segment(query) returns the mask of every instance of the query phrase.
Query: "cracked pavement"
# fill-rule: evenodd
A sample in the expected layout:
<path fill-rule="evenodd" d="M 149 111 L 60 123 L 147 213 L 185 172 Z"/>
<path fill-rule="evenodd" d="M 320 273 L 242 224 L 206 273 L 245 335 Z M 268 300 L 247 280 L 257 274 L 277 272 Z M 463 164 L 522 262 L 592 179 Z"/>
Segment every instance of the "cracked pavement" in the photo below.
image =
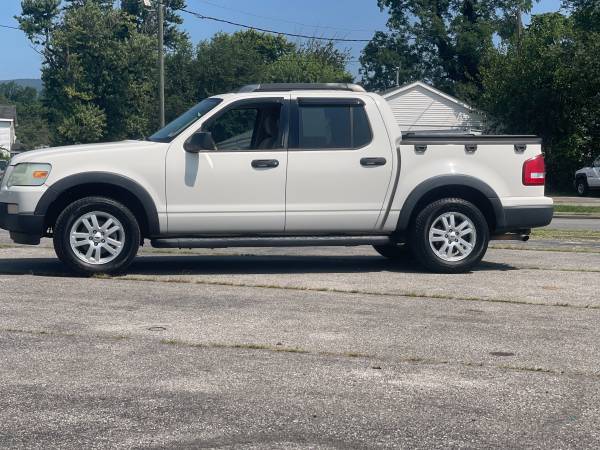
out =
<path fill-rule="evenodd" d="M 0 447 L 45 448 L 49 447 L 306 448 L 428 448 L 469 447 L 588 448 L 600 446 L 600 389 L 600 252 L 580 253 L 576 242 L 572 251 L 555 252 L 543 241 L 510 249 L 491 249 L 480 268 L 466 275 L 435 275 L 423 272 L 409 261 L 392 265 L 369 248 L 241 249 L 171 253 L 144 248 L 127 276 L 107 279 L 69 277 L 49 247 L 12 247 L 0 235 L 0 318 Z"/>

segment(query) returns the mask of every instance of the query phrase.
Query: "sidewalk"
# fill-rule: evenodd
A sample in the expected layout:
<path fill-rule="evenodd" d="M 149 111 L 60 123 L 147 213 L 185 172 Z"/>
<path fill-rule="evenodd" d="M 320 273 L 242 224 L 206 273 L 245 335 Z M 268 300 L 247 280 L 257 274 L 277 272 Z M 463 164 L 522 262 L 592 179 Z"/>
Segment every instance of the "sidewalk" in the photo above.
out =
<path fill-rule="evenodd" d="M 556 205 L 572 205 L 581 206 L 600 207 L 600 196 L 588 196 L 584 197 L 570 196 L 552 196 L 552 197 Z"/>
<path fill-rule="evenodd" d="M 581 197 L 571 196 L 553 196 L 555 207 L 554 217 L 566 218 L 589 219 L 600 219 L 600 197 L 596 196 Z"/>

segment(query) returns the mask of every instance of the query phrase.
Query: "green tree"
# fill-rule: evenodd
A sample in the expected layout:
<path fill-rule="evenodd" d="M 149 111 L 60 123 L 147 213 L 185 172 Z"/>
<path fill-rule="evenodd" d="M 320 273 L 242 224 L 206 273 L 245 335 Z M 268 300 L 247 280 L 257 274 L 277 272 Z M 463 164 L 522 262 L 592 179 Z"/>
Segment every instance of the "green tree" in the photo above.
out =
<path fill-rule="evenodd" d="M 348 58 L 347 54 L 338 50 L 330 43 L 322 43 L 310 42 L 301 46 L 291 42 L 282 36 L 276 36 L 251 30 L 230 34 L 218 33 L 209 40 L 199 43 L 195 50 L 189 45 L 183 45 L 166 57 L 166 114 L 168 118 L 173 118 L 203 98 L 235 90 L 243 85 L 264 82 L 345 82 L 352 81 L 352 76 L 345 69 Z"/>
<path fill-rule="evenodd" d="M 544 147 L 548 168 L 548 182 L 552 188 L 568 188 L 572 180 L 573 171 L 600 148 L 600 60 L 600 36 L 596 33 L 581 30 L 577 27 L 575 18 L 556 13 L 534 16 L 531 24 L 523 33 L 519 41 L 514 40 L 487 58 L 482 69 L 484 92 L 480 102 L 480 107 L 490 114 L 502 132 L 536 134 L 544 138 Z"/>
<path fill-rule="evenodd" d="M 157 51 L 154 39 L 138 31 L 132 16 L 121 10 L 113 8 L 112 3 L 101 0 L 83 0 L 71 1 L 57 14 L 37 25 L 41 12 L 48 11 L 48 0 L 27 0 L 27 7 L 19 18 L 22 28 L 29 30 L 30 39 L 43 45 L 44 60 L 42 70 L 42 79 L 45 87 L 44 102 L 48 112 L 48 120 L 53 134 L 52 139 L 55 144 L 90 142 L 101 140 L 114 140 L 142 136 L 152 131 L 156 127 L 155 116 L 156 68 Z M 40 10 L 34 9 L 36 3 Z"/>
<path fill-rule="evenodd" d="M 48 145 L 50 141 L 48 125 L 46 119 L 46 112 L 37 91 L 33 88 L 20 86 L 13 82 L 0 84 L 0 103 L 16 105 L 17 115 L 16 133 L 18 141 L 27 150 L 33 149 Z"/>
<path fill-rule="evenodd" d="M 22 14 L 17 18 L 21 28 L 26 34 L 33 44 L 47 46 L 50 36 L 54 27 L 54 22 L 60 13 L 61 0 L 22 0 L 21 5 Z"/>
<path fill-rule="evenodd" d="M 574 18 L 576 26 L 579 30 L 590 32 L 600 32 L 600 2 L 597 0 L 563 0 L 563 7 L 572 13 L 572 17 Z"/>
<path fill-rule="evenodd" d="M 328 42 L 324 44 L 318 41 L 312 41 L 307 44 L 295 49 L 267 65 L 262 81 L 269 82 L 295 83 L 304 82 L 313 83 L 322 82 L 353 82 L 353 76 L 347 72 L 346 66 L 349 55 L 336 49 L 332 42 Z"/>
<path fill-rule="evenodd" d="M 177 27 L 183 23 L 182 18 L 176 13 L 180 10 L 186 8 L 186 0 L 151 0 L 152 7 L 148 8 L 144 6 L 142 0 L 120 0 L 121 9 L 129 14 L 134 18 L 139 32 L 146 34 L 153 37 L 157 37 L 158 28 L 157 13 L 158 3 L 164 4 L 164 45 L 169 50 L 174 50 L 180 45 L 186 45 L 187 38 L 187 34 Z"/>
<path fill-rule="evenodd" d="M 423 79 L 448 92 L 468 100 L 477 98 L 481 90 L 480 68 L 481 60 L 494 46 L 493 38 L 496 33 L 505 36 L 520 27 L 520 14 L 531 9 L 533 0 L 378 0 L 379 8 L 388 10 L 390 15 L 388 22 L 389 33 L 376 33 L 371 43 L 367 45 L 361 58 L 363 83 L 371 89 L 383 89 L 395 86 L 398 67 L 401 82 L 417 79 Z"/>
<path fill-rule="evenodd" d="M 157 128 L 157 54 L 155 12 L 142 9 L 138 1 L 122 0 L 118 9 L 116 1 L 107 0 L 22 0 L 23 14 L 17 18 L 31 41 L 42 48 L 43 57 L 42 78 L 45 88 L 43 100 L 54 145 L 140 137 L 150 133 Z M 163 0 L 167 6 L 166 23 L 170 39 L 165 61 L 166 82 L 165 91 L 166 117 L 172 119 L 203 98 L 235 89 L 244 84 L 281 81 L 318 82 L 351 81 L 352 77 L 345 69 L 348 57 L 347 53 L 337 50 L 332 43 L 310 42 L 304 45 L 293 44 L 284 37 L 248 30 L 231 34 L 219 33 L 193 47 L 186 34 L 177 30 L 180 19 L 176 12 L 185 6 L 184 0 Z"/>

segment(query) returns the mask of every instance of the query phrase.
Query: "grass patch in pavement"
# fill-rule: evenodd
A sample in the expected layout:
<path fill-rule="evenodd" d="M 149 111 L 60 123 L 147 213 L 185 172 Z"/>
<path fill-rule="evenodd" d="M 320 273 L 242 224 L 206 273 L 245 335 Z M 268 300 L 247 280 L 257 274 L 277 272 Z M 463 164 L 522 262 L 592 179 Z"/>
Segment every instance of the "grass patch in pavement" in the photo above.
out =
<path fill-rule="evenodd" d="M 564 213 L 585 214 L 600 214 L 600 206 L 587 206 L 583 205 L 561 204 L 554 204 L 554 211 L 558 213 Z"/>
<path fill-rule="evenodd" d="M 541 252 L 548 252 L 571 253 L 581 253 L 600 254 L 600 249 L 591 248 L 587 247 L 558 247 L 554 248 L 526 247 L 527 244 L 518 245 L 502 244 L 490 244 L 489 247 L 491 249 L 502 250 L 516 250 L 520 251 Z M 560 271 L 563 269 L 550 269 Z"/>
<path fill-rule="evenodd" d="M 532 239 L 544 239 L 567 240 L 600 240 L 600 231 L 588 230 L 550 229 L 546 228 L 533 229 L 531 235 Z"/>
<path fill-rule="evenodd" d="M 355 289 L 343 289 L 323 287 L 285 286 L 280 285 L 241 283 L 222 281 L 201 280 L 186 278 L 136 276 L 127 275 L 113 278 L 106 275 L 106 279 L 143 282 L 174 283 L 214 286 L 221 286 L 243 288 L 275 289 L 304 292 L 332 293 L 337 294 L 355 294 L 385 297 L 402 297 L 416 299 L 430 299 L 444 301 L 462 301 L 496 303 L 551 307 L 560 307 L 580 309 L 591 309 L 600 310 L 600 305 L 576 305 L 568 303 L 559 302 L 549 303 L 521 300 L 496 298 L 486 298 L 448 295 L 431 293 L 410 291 L 389 293 Z"/>
<path fill-rule="evenodd" d="M 274 346 L 272 345 L 247 343 L 237 344 L 213 343 L 192 343 L 175 339 L 163 339 L 159 342 L 166 345 L 191 347 L 200 348 L 226 348 L 233 349 L 256 350 L 289 353 L 310 353 L 310 351 L 295 347 Z"/>
<path fill-rule="evenodd" d="M 307 355 L 322 357 L 336 357 L 358 359 L 358 358 L 376 360 L 383 362 L 412 364 L 419 365 L 456 365 L 466 367 L 489 367 L 504 370 L 559 375 L 579 376 L 596 378 L 600 378 L 600 374 L 580 371 L 569 371 L 539 367 L 533 367 L 521 365 L 499 364 L 489 364 L 482 362 L 425 358 L 412 355 L 393 357 L 387 360 L 379 356 L 350 351 L 342 352 L 318 351 L 304 349 L 296 347 L 287 347 L 276 345 L 245 343 L 196 343 L 175 339 L 162 339 L 158 342 L 164 345 L 203 349 L 219 349 L 248 350 Z M 132 335 L 94 335 L 47 330 L 24 329 L 18 328 L 0 328 L 0 332 L 25 334 L 43 337 L 91 338 L 108 340 L 116 342 L 133 339 Z M 382 370 L 381 364 L 370 368 Z"/>

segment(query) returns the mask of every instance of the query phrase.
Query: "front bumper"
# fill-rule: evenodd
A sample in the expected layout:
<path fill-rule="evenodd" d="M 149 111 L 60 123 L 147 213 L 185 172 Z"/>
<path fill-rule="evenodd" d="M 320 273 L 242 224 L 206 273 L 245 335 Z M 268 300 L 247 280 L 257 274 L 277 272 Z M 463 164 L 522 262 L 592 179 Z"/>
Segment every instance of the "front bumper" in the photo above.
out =
<path fill-rule="evenodd" d="M 502 216 L 497 224 L 496 232 L 509 232 L 546 226 L 550 224 L 552 220 L 554 212 L 553 205 L 541 205 L 537 206 L 521 206 L 503 207 Z"/>
<path fill-rule="evenodd" d="M 38 215 L 31 213 L 24 213 L 8 214 L 8 203 L 0 203 L 0 228 L 4 229 L 9 231 L 12 240 L 17 243 L 21 244 L 38 245 L 44 232 L 44 216 Z"/>

